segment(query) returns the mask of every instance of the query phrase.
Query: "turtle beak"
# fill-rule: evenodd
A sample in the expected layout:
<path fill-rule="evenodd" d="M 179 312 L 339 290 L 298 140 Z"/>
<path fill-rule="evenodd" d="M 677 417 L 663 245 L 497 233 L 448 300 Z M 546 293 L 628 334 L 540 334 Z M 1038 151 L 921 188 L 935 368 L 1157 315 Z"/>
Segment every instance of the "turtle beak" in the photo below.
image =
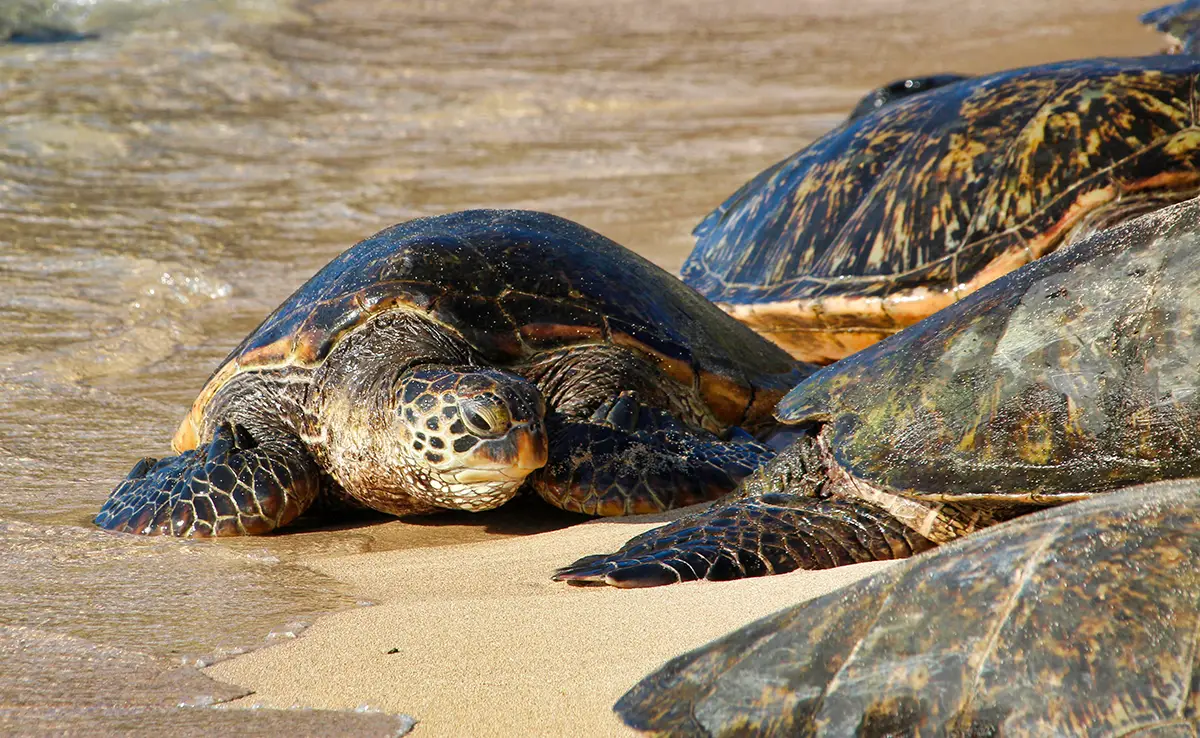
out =
<path fill-rule="evenodd" d="M 515 442 L 516 452 L 513 466 L 523 471 L 533 471 L 546 465 L 548 458 L 548 446 L 547 437 L 541 420 L 516 424 L 510 431 L 510 435 Z"/>
<path fill-rule="evenodd" d="M 484 473 L 483 470 L 500 471 L 509 478 L 522 479 L 531 472 L 542 467 L 547 463 L 548 453 L 548 443 L 543 423 L 539 420 L 514 423 L 502 437 L 479 444 L 474 451 L 471 460 L 466 464 L 476 470 L 470 473 Z"/>

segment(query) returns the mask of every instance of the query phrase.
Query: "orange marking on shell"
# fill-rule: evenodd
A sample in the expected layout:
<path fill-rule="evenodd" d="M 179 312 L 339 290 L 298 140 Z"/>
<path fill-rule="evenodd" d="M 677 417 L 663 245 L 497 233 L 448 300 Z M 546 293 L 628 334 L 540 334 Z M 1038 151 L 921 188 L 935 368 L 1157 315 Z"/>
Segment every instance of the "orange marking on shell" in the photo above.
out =
<path fill-rule="evenodd" d="M 193 417 L 195 412 L 193 409 L 183 420 L 177 430 L 172 440 L 172 448 L 177 453 L 194 449 L 198 446 L 198 434 Z"/>
<path fill-rule="evenodd" d="M 612 342 L 648 355 L 664 373 L 683 386 L 690 387 L 698 380 L 701 397 L 710 408 L 717 419 L 726 425 L 740 422 L 751 397 L 750 387 L 742 386 L 730 378 L 706 371 L 697 372 L 691 363 L 665 355 L 649 347 L 632 336 L 620 332 L 612 334 Z"/>
<path fill-rule="evenodd" d="M 575 325 L 536 323 L 521 326 L 518 331 L 523 340 L 535 345 L 549 343 L 577 343 L 593 341 L 600 343 L 603 339 L 603 330 L 599 327 Z"/>
<path fill-rule="evenodd" d="M 178 453 L 196 448 L 200 443 L 199 430 L 203 425 L 205 411 L 208 403 L 218 390 L 233 376 L 240 370 L 236 361 L 230 361 L 219 368 L 204 386 L 194 402 L 188 414 L 181 423 L 172 440 L 172 448 Z"/>
<path fill-rule="evenodd" d="M 748 388 L 740 386 L 725 377 L 708 372 L 699 372 L 701 396 L 712 411 L 715 417 L 727 426 L 741 422 L 751 399 L 752 393 Z"/>
<path fill-rule="evenodd" d="M 818 307 L 816 300 L 803 300 L 745 305 L 717 304 L 733 317 L 781 347 L 796 359 L 819 364 L 828 364 L 864 348 L 921 319 L 925 314 L 903 321 L 884 309 L 884 298 L 860 296 L 842 296 L 832 303 L 827 299 Z M 912 311 L 901 309 L 899 317 L 903 318 Z M 945 305 L 953 301 L 945 292 Z M 895 295 L 902 298 L 915 290 Z M 839 312 L 829 311 L 831 306 Z"/>
<path fill-rule="evenodd" d="M 685 386 L 692 386 L 694 379 L 695 373 L 690 363 L 665 355 L 653 349 L 637 339 L 625 333 L 617 332 L 612 335 L 612 342 L 617 345 L 629 348 L 650 356 L 665 373 L 679 383 Z"/>
<path fill-rule="evenodd" d="M 1170 191 L 1181 191 L 1195 186 L 1200 180 L 1200 174 L 1193 172 L 1165 171 L 1152 177 L 1125 184 L 1123 191 L 1127 193 L 1158 189 Z M 1200 131 L 1189 130 L 1184 133 L 1192 137 L 1200 138 Z M 1168 150 L 1182 138 L 1183 134 L 1177 136 L 1167 145 Z M 1188 148 L 1192 148 L 1200 144 L 1192 143 Z"/>
<path fill-rule="evenodd" d="M 1035 237 L 1015 244 L 992 260 L 972 278 L 951 289 L 933 289 L 924 286 L 895 292 L 883 297 L 874 296 L 842 295 L 758 304 L 717 304 L 727 313 L 786 350 L 796 359 L 821 364 L 827 364 L 845 357 L 921 320 L 1022 266 L 1053 251 L 1067 234 L 1089 214 L 1115 200 L 1119 195 L 1149 190 L 1182 191 L 1196 184 L 1200 176 L 1183 172 L 1164 172 L 1147 179 L 1127 184 L 1120 190 L 1114 186 L 1091 190 L 1081 194 L 1053 225 L 1044 229 Z"/>
<path fill-rule="evenodd" d="M 294 363 L 303 363 L 293 361 L 294 355 L 294 345 L 302 343 L 290 334 L 271 343 L 245 352 L 236 358 L 236 366 L 242 367 L 265 368 L 275 366 L 282 366 Z M 210 383 L 210 385 L 216 380 L 218 376 L 214 376 Z M 225 366 L 234 366 L 235 362 L 231 362 Z"/>

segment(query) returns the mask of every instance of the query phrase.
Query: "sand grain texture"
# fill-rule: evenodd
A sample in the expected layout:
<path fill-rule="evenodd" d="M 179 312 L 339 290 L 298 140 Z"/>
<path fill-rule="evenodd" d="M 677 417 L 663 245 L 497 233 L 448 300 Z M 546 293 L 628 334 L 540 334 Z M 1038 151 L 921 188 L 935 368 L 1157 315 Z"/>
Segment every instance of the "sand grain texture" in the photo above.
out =
<path fill-rule="evenodd" d="M 631 536 L 654 526 L 645 518 L 599 521 L 547 533 L 455 546 L 343 556 L 305 562 L 316 569 L 353 586 L 376 605 L 322 618 L 297 639 L 214 665 L 206 674 L 255 691 L 253 695 L 231 704 L 349 709 L 363 705 L 412 715 L 419 720 L 414 736 L 607 736 L 632 734 L 612 715 L 611 706 L 635 682 L 668 659 L 771 612 L 834 589 L 888 565 L 878 563 L 724 583 L 702 582 L 639 590 L 573 587 L 549 581 L 551 569 L 586 554 L 612 550 Z"/>

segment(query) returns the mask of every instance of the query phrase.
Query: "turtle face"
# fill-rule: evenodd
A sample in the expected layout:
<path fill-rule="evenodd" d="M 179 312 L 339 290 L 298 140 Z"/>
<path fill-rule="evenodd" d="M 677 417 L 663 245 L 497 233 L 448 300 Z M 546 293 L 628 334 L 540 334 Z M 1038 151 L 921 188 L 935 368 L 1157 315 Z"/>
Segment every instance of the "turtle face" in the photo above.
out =
<path fill-rule="evenodd" d="M 528 474 L 546 464 L 548 447 L 544 423 L 545 405 L 539 389 L 521 377 L 491 369 L 440 366 L 413 368 L 400 377 L 395 388 L 395 416 L 414 494 L 439 507 L 477 511 L 495 508 L 512 497 Z"/>

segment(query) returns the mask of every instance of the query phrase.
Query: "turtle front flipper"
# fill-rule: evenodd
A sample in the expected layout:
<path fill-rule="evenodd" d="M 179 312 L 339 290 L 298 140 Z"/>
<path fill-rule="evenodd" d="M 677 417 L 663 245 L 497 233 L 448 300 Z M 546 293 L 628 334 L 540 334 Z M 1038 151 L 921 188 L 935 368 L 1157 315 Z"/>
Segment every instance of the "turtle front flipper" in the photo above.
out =
<path fill-rule="evenodd" d="M 606 516 L 645 514 L 710 501 L 731 492 L 740 481 L 775 455 L 771 449 L 750 439 L 724 440 L 710 432 L 687 425 L 664 411 L 639 403 L 633 393 L 625 392 L 612 401 L 602 404 L 588 420 L 575 420 L 553 415 L 548 418 L 549 452 L 547 464 L 530 476 L 534 490 L 548 502 L 569 511 Z"/>
<path fill-rule="evenodd" d="M 887 512 L 858 500 L 817 498 L 779 493 L 773 493 L 714 505 L 632 538 L 614 554 L 588 556 L 555 572 L 554 580 L 581 583 L 601 583 L 624 588 L 656 586 L 700 579 L 719 581 L 786 573 L 798 569 L 821 569 L 862 562 L 903 558 L 928 549 L 935 545 Z"/>
<path fill-rule="evenodd" d="M 263 432 L 257 437 L 243 425 L 225 422 L 217 427 L 209 446 L 159 460 L 144 458 L 112 493 L 93 522 L 100 527 L 121 532 L 197 537 L 264 534 L 291 521 L 311 504 L 320 489 L 320 471 L 299 440 L 283 432 Z"/>

